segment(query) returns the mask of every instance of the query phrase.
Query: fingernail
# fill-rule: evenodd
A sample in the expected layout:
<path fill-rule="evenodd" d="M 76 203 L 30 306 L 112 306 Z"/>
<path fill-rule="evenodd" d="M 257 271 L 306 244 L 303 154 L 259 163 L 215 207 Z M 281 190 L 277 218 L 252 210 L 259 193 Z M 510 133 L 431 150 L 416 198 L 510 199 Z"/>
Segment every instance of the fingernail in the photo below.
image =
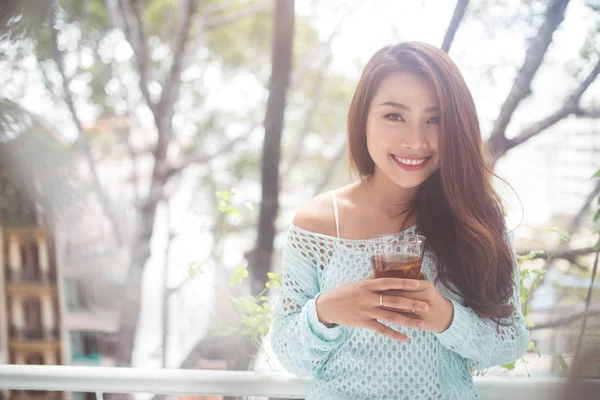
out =
<path fill-rule="evenodd" d="M 410 285 L 412 287 L 419 287 L 419 281 L 415 280 L 411 280 Z"/>
<path fill-rule="evenodd" d="M 422 306 L 421 304 L 420 310 L 423 311 L 427 311 L 429 307 L 428 306 L 427 304 L 423 304 Z"/>

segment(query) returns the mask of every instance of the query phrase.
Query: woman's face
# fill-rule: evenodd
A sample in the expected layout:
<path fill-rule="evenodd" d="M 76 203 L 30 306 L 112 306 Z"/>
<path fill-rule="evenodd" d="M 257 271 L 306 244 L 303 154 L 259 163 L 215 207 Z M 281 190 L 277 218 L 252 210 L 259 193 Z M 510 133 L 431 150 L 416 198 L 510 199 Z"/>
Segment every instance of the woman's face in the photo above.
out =
<path fill-rule="evenodd" d="M 413 73 L 401 71 L 390 74 L 382 81 L 370 105 L 366 127 L 367 145 L 369 153 L 375 164 L 375 174 L 383 174 L 398 186 L 408 189 L 417 187 L 439 168 L 438 142 L 439 132 L 439 101 L 431 84 Z"/>

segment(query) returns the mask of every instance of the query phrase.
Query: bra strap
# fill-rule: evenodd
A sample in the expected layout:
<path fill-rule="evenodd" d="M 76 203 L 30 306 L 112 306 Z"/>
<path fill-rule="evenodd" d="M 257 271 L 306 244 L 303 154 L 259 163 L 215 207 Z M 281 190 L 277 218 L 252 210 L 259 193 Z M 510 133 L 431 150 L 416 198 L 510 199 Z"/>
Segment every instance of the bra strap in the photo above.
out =
<path fill-rule="evenodd" d="M 332 193 L 333 208 L 334 212 L 334 216 L 335 220 L 337 237 L 340 238 L 339 222 L 339 218 L 337 200 L 336 193 L 334 189 L 331 193 Z"/>

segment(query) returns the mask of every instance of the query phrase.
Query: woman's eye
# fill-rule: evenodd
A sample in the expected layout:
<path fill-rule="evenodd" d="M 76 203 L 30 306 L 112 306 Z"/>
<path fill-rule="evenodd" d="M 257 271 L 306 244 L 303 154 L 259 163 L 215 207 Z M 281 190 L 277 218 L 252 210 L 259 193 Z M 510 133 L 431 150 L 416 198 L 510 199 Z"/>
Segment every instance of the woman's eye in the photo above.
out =
<path fill-rule="evenodd" d="M 404 120 L 400 114 L 392 113 L 390 114 L 385 115 L 385 118 L 395 121 L 404 121 Z"/>
<path fill-rule="evenodd" d="M 431 119 L 427 121 L 427 123 L 432 124 L 438 124 L 439 122 L 439 117 L 435 117 L 431 118 Z"/>

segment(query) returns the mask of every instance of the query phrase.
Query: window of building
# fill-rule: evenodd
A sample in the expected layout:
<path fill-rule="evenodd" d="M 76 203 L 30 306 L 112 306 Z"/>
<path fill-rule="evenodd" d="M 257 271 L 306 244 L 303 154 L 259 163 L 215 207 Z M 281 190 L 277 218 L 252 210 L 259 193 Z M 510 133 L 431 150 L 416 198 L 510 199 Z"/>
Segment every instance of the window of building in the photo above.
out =
<path fill-rule="evenodd" d="M 86 292 L 82 286 L 81 282 L 75 279 L 66 278 L 64 281 L 65 285 L 65 297 L 66 301 L 67 309 L 71 311 L 75 311 L 88 308 L 88 304 L 86 296 Z"/>
<path fill-rule="evenodd" d="M 70 334 L 71 351 L 73 362 L 99 362 L 100 356 L 98 349 L 99 345 L 99 338 L 97 333 L 91 332 L 80 332 L 72 331 Z"/>

